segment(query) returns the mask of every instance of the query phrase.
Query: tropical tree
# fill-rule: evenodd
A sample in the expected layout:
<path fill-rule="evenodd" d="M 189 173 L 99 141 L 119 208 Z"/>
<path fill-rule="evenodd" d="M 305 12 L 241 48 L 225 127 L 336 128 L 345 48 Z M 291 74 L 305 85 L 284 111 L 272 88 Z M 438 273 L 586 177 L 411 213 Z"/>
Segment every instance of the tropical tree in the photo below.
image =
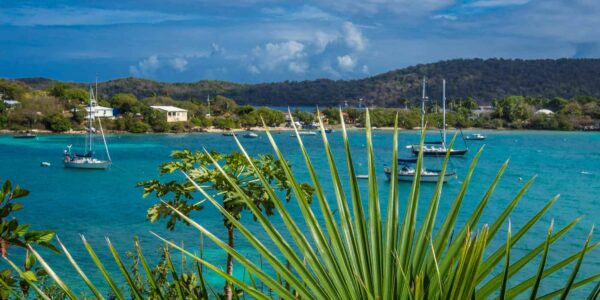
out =
<path fill-rule="evenodd" d="M 240 151 L 257 180 L 255 184 L 262 184 L 276 214 L 282 219 L 283 225 L 277 225 L 267 218 L 264 209 L 254 204 L 255 200 L 222 165 L 218 157 L 205 153 L 207 159 L 221 175 L 228 191 L 234 191 L 239 202 L 244 204 L 265 231 L 270 243 L 259 240 L 249 228 L 229 212 L 214 192 L 193 180 L 195 167 L 187 175 L 193 187 L 233 225 L 271 268 L 263 269 L 257 261 L 251 260 L 205 228 L 200 220 L 195 220 L 185 212 L 171 205 L 165 207 L 210 239 L 244 267 L 249 275 L 247 280 L 236 277 L 171 241 L 155 235 L 167 244 L 227 280 L 253 298 L 312 299 L 486 299 L 490 298 L 509 299 L 518 297 L 534 299 L 567 298 L 574 289 L 600 280 L 600 274 L 596 273 L 579 280 L 577 276 L 587 253 L 599 246 L 600 242 L 592 242 L 590 233 L 581 249 L 561 254 L 565 257 L 552 262 L 548 258 L 554 244 L 562 237 L 567 236 L 581 218 L 576 219 L 556 230 L 552 221 L 545 237 L 537 237 L 529 231 L 548 211 L 558 196 L 551 199 L 513 232 L 508 218 L 533 183 L 534 177 L 519 188 L 515 187 L 515 196 L 495 217 L 482 221 L 484 212 L 508 164 L 504 163 L 477 205 L 470 213 L 461 208 L 474 171 L 483 148 L 475 156 L 448 211 L 438 215 L 443 186 L 441 179 L 435 186 L 430 199 L 422 204 L 420 173 L 416 173 L 405 203 L 400 205 L 398 177 L 398 130 L 394 129 L 388 199 L 381 199 L 369 117 L 366 112 L 366 158 L 368 170 L 367 193 L 361 193 L 356 176 L 354 159 L 343 120 L 342 125 L 345 165 L 349 181 L 346 187 L 342 182 L 341 172 L 322 125 L 321 132 L 332 188 L 332 195 L 326 193 L 321 180 L 326 174 L 318 173 L 298 134 L 297 139 L 313 186 L 318 208 L 312 208 L 308 203 L 309 198 L 275 141 L 267 130 L 267 136 L 283 171 L 301 215 L 296 218 L 237 139 Z M 558 285 L 555 280 L 551 285 L 544 279 L 572 265 L 572 271 Z M 528 238 L 528 249 L 521 258 L 514 259 L 512 252 L 518 242 Z M 65 292 L 72 291 L 45 262 L 41 264 Z M 505 243 L 497 247 L 491 242 L 503 228 L 508 228 Z M 108 273 L 102 273 L 117 296 L 123 293 Z M 600 293 L 600 282 L 592 290 L 587 299 L 597 299 Z M 154 283 L 154 277 L 149 276 L 149 285 L 162 295 L 163 287 Z M 444 176 L 450 158 L 446 154 L 439 178 Z M 532 276 L 526 277 L 524 270 L 529 266 L 538 269 Z M 422 218 L 417 215 L 418 205 L 428 206 Z M 463 224 L 456 223 L 460 211 L 468 216 Z M 419 155 L 416 166 L 417 171 L 422 167 L 423 158 Z M 127 289 L 137 291 L 137 287 L 128 280 Z M 182 291 L 177 297 L 184 300 L 187 295 Z M 541 296 L 541 287 L 551 290 Z M 105 270 L 94 254 L 96 265 Z M 422 131 L 420 148 L 426 134 Z M 257 282 L 263 284 L 268 290 L 263 290 Z M 84 280 L 86 275 L 76 268 Z M 175 285 L 180 281 L 172 276 Z M 455 137 L 447 148 L 452 148 Z M 89 283 L 90 291 L 96 287 Z M 115 250 L 109 242 L 109 250 Z M 115 256 L 117 264 L 121 261 Z"/>
<path fill-rule="evenodd" d="M 155 179 L 137 184 L 144 189 L 144 197 L 154 194 L 163 201 L 152 206 L 148 211 L 148 218 L 153 222 L 164 218 L 168 219 L 166 226 L 170 230 L 174 229 L 177 221 L 183 218 L 170 208 L 175 207 L 188 219 L 191 212 L 201 210 L 206 196 L 220 200 L 227 214 L 239 222 L 243 211 L 248 210 L 246 203 L 240 199 L 240 191 L 252 198 L 252 206 L 268 216 L 273 213 L 274 205 L 272 199 L 266 190 L 268 188 L 284 192 L 287 201 L 291 196 L 291 186 L 281 166 L 280 162 L 270 155 L 261 155 L 256 159 L 246 160 L 244 156 L 238 152 L 227 154 L 185 150 L 173 152 L 171 156 L 175 160 L 160 166 L 160 175 L 182 172 L 186 174 L 188 179 L 181 182 L 173 180 L 162 183 Z M 226 229 L 228 238 L 227 243 L 229 247 L 234 248 L 234 222 L 224 217 L 224 225 Z M 227 281 L 224 288 L 225 299 L 233 299 L 233 290 L 231 284 Z M 233 255 L 227 254 L 226 272 L 231 275 L 233 271 Z M 313 188 L 306 184 L 301 184 L 302 194 L 309 198 Z M 199 194 L 194 186 L 201 185 L 205 187 L 205 191 L 211 191 L 209 195 Z M 261 182 L 256 174 L 261 174 L 266 181 Z M 232 186 L 227 179 L 233 179 L 236 185 Z"/>

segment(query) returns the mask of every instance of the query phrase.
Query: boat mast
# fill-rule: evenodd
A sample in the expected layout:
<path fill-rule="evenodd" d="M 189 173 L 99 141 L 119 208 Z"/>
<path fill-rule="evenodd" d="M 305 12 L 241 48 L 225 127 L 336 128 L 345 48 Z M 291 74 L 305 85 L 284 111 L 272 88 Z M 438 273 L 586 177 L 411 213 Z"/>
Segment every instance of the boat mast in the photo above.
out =
<path fill-rule="evenodd" d="M 111 160 L 107 144 L 105 136 L 103 132 L 103 130 L 100 118 L 98 118 L 99 125 L 101 134 L 105 148 L 105 149 L 107 156 L 108 161 L 110 162 L 113 160 Z M 98 81 L 96 76 L 96 86 L 95 99 L 97 99 L 98 87 Z"/>
<path fill-rule="evenodd" d="M 443 100 L 442 98 L 443 106 L 443 140 L 442 140 L 444 148 L 445 148 L 446 144 L 446 101 L 445 86 L 446 88 L 445 82 L 445 78 L 443 81 Z"/>
<path fill-rule="evenodd" d="M 92 104 L 92 100 L 94 96 L 94 92 L 91 86 L 90 87 L 89 105 L 88 122 L 88 140 L 89 150 L 90 154 L 93 150 L 92 127 L 93 125 L 92 117 L 93 118 L 92 110 L 93 108 Z"/>
<path fill-rule="evenodd" d="M 422 98 L 421 117 L 421 128 L 423 131 L 424 127 L 424 123 L 425 109 L 426 91 L 426 77 L 423 77 L 422 92 Z"/>

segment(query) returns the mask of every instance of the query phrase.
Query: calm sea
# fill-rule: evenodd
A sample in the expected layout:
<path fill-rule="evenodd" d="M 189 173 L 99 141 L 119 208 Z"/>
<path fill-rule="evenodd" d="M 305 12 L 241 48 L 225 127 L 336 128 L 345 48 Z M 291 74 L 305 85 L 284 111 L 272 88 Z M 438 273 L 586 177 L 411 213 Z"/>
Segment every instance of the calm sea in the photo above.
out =
<path fill-rule="evenodd" d="M 111 135 L 107 137 L 114 165 L 109 171 L 88 171 L 65 169 L 62 165 L 62 153 L 66 145 L 73 144 L 74 148 L 83 147 L 83 137 L 64 135 L 41 136 L 36 140 L 13 139 L 9 136 L 0 136 L 0 180 L 8 179 L 32 192 L 24 199 L 25 209 L 16 215 L 22 223 L 30 223 L 33 229 L 54 229 L 84 270 L 98 282 L 103 282 L 80 241 L 80 235 L 85 235 L 107 266 L 116 276 L 120 275 L 109 254 L 104 238 L 108 237 L 123 254 L 132 249 L 134 236 L 138 236 L 147 255 L 153 261 L 157 261 L 161 243 L 148 232 L 153 231 L 183 244 L 192 251 L 198 251 L 199 233 L 191 228 L 179 224 L 174 232 L 167 231 L 163 223 L 152 224 L 146 220 L 146 209 L 158 200 L 151 197 L 142 200 L 142 189 L 134 187 L 137 182 L 159 177 L 157 166 L 168 161 L 172 150 L 188 148 L 198 150 L 205 148 L 227 152 L 237 150 L 233 139 L 219 134 L 166 134 L 162 135 Z M 464 222 L 485 191 L 503 162 L 510 157 L 510 163 L 482 219 L 482 223 L 491 222 L 512 199 L 522 185 L 536 174 L 538 179 L 510 217 L 514 233 L 549 200 L 558 193 L 562 195 L 550 211 L 514 249 L 513 261 L 543 241 L 549 222 L 554 218 L 557 230 L 579 216 L 585 217 L 569 234 L 552 247 L 549 262 L 554 263 L 581 248 L 592 225 L 600 220 L 600 134 L 573 132 L 489 131 L 487 141 L 468 143 L 471 150 L 464 158 L 452 159 L 451 167 L 457 171 L 459 177 L 445 185 L 439 215 L 444 215 L 458 191 L 463 178 L 476 150 L 486 143 L 486 147 L 476 169 L 459 217 L 459 223 Z M 374 138 L 382 205 L 386 206 L 388 184 L 382 169 L 391 159 L 391 132 L 376 131 Z M 309 180 L 296 140 L 287 133 L 274 134 L 280 146 L 300 179 Z M 332 190 L 320 137 L 307 135 L 304 139 L 326 190 Z M 364 131 L 351 131 L 350 136 L 358 173 L 366 173 L 366 153 Z M 193 216 L 210 230 L 223 236 L 223 219 L 213 208 L 206 208 Z M 48 254 L 49 260 L 63 278 L 83 289 L 83 285 L 64 257 Z M 258 139 L 241 140 L 251 154 L 271 153 L 271 147 L 263 133 Z M 600 250 L 593 250 L 585 259 L 579 279 L 600 270 Z M 205 240 L 204 256 L 219 266 L 224 266 L 223 252 Z M 571 267 L 551 277 L 542 286 L 543 292 L 554 290 L 569 276 Z M 341 167 L 345 165 L 340 132 L 330 133 L 331 144 Z M 417 142 L 418 136 L 415 131 L 402 131 L 400 135 L 401 150 L 407 152 L 403 145 Z M 257 257 L 242 238 L 238 238 L 236 248 L 250 257 Z M 422 215 L 434 186 L 425 186 L 419 209 Z M 245 220 L 259 237 L 265 235 L 258 225 L 246 216 Z M 409 184 L 401 184 L 400 196 L 402 208 L 406 200 Z M 506 225 L 493 243 L 493 248 L 501 247 L 506 230 Z M 438 167 L 441 161 L 436 158 L 427 158 L 427 167 Z M 536 265 L 518 279 L 530 277 L 537 265 L 536 259 Z M 301 216 L 293 202 L 289 206 L 295 216 Z M 220 285 L 218 278 L 209 274 L 211 283 Z M 52 167 L 39 167 L 42 161 L 50 162 Z M 590 286 L 573 295 L 579 295 L 590 290 Z M 244 272 L 239 266 L 235 271 L 242 277 Z M 11 257 L 17 261 L 19 252 L 13 252 Z M 273 222 L 281 224 L 279 218 L 273 218 Z M 364 193 L 367 182 L 362 182 Z M 330 202 L 334 195 L 330 192 Z"/>

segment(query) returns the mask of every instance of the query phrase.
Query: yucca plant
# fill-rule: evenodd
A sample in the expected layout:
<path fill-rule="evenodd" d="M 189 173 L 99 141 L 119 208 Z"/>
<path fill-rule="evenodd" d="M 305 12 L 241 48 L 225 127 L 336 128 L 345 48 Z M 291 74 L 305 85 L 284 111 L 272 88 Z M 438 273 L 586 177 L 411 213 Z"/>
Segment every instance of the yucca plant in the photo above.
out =
<path fill-rule="evenodd" d="M 530 180 L 523 185 L 503 211 L 492 222 L 480 222 L 482 214 L 508 164 L 504 163 L 463 226 L 458 226 L 456 220 L 475 167 L 482 150 L 477 153 L 449 210 L 437 216 L 443 185 L 440 179 L 426 205 L 428 210 L 420 221 L 417 217 L 418 206 L 423 204 L 420 194 L 420 173 L 416 174 L 406 202 L 400 201 L 397 177 L 398 140 L 397 121 L 394 130 L 391 163 L 392 172 L 387 202 L 380 198 L 368 110 L 366 124 L 368 176 L 368 191 L 366 195 L 361 194 L 357 180 L 347 132 L 341 117 L 346 163 L 349 180 L 347 193 L 322 124 L 321 133 L 333 188 L 333 197 L 329 200 L 300 136 L 296 134 L 314 189 L 317 207 L 310 207 L 308 198 L 267 128 L 266 134 L 292 188 L 301 216 L 296 218 L 257 168 L 252 168 L 272 201 L 284 225 L 274 225 L 223 169 L 214 157 L 210 160 L 237 192 L 264 230 L 270 243 L 265 243 L 238 219 L 230 214 L 211 194 L 190 180 L 207 201 L 220 211 L 233 225 L 270 267 L 266 269 L 228 245 L 198 222 L 172 207 L 173 211 L 234 258 L 249 274 L 247 281 L 226 273 L 220 268 L 163 237 L 155 235 L 169 246 L 182 252 L 234 285 L 252 298 L 265 299 L 276 297 L 287 299 L 507 299 L 518 297 L 534 299 L 566 298 L 572 290 L 600 279 L 599 273 L 577 281 L 577 276 L 585 255 L 600 244 L 591 242 L 591 232 L 582 248 L 554 264 L 547 266 L 547 259 L 554 243 L 576 225 L 580 219 L 576 219 L 557 231 L 550 225 L 545 240 L 516 260 L 511 254 L 513 248 L 545 214 L 558 197 L 552 198 L 513 233 L 508 222 L 509 215 L 535 180 Z M 545 278 L 569 266 L 574 263 L 570 276 L 552 292 L 542 295 L 538 294 Z M 71 290 L 45 262 L 39 254 L 31 249 L 42 265 L 61 288 L 73 299 Z M 123 293 L 91 250 L 92 256 L 118 298 L 123 298 Z M 505 244 L 494 249 L 490 242 L 504 226 L 509 229 Z M 530 265 L 538 270 L 534 275 L 523 280 L 514 278 Z M 157 298 L 165 298 L 164 291 L 149 274 L 150 282 Z M 128 274 L 113 247 L 108 244 L 123 274 Z M 252 166 L 253 161 L 236 137 L 240 151 Z M 76 267 L 92 291 L 97 290 L 80 269 Z M 596 299 L 600 290 L 598 284 L 587 299 Z M 194 298 L 183 291 L 177 294 L 178 299 Z M 415 170 L 421 170 L 423 157 L 419 156 Z M 127 289 L 134 291 L 138 288 L 128 279 Z M 441 172 L 443 177 L 449 158 L 447 154 Z M 537 269 L 532 260 L 541 256 Z M 421 148 L 425 132 L 421 132 Z M 268 289 L 259 288 L 258 281 Z M 388 206 L 383 215 L 382 205 Z"/>

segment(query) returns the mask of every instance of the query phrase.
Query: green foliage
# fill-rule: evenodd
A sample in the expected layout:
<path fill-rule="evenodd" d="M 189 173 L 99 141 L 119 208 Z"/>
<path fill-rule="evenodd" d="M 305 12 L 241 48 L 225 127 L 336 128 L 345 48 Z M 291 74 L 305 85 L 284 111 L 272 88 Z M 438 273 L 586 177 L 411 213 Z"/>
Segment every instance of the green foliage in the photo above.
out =
<path fill-rule="evenodd" d="M 292 113 L 292 115 L 295 121 L 298 121 L 303 123 L 304 124 L 309 124 L 313 123 L 316 119 L 315 115 L 314 114 L 309 112 L 301 111 L 299 109 L 295 109 Z"/>
<path fill-rule="evenodd" d="M 285 115 L 280 111 L 268 108 L 269 107 L 261 107 L 251 110 L 250 112 L 242 114 L 240 118 L 240 125 L 244 127 L 262 126 L 261 117 L 268 126 L 275 127 L 279 125 L 285 121 Z M 243 112 L 249 110 L 245 109 L 241 111 Z"/>
<path fill-rule="evenodd" d="M 600 67 L 600 60 L 594 59 L 523 60 L 519 59 L 456 59 L 427 64 L 421 64 L 388 72 L 359 80 L 334 80 L 322 79 L 307 81 L 286 81 L 274 83 L 242 84 L 219 81 L 202 81 L 190 83 L 167 83 L 135 78 L 127 78 L 109 81 L 101 84 L 102 93 L 110 96 L 120 93 L 132 93 L 141 99 L 152 94 L 167 95 L 179 100 L 196 99 L 206 99 L 207 95 L 221 95 L 233 99 L 242 104 L 303 106 L 309 105 L 340 106 L 348 99 L 351 106 L 358 106 L 358 98 L 368 99 L 376 106 L 410 108 L 410 103 L 415 103 L 421 96 L 421 80 L 423 76 L 429 77 L 428 90 L 430 95 L 441 95 L 441 82 L 443 76 L 448 82 L 447 90 L 449 97 L 465 99 L 472 97 L 477 100 L 479 105 L 488 104 L 492 99 L 515 95 L 542 96 L 546 98 L 562 97 L 569 98 L 579 95 L 588 95 L 600 98 L 600 89 L 596 83 L 597 71 Z"/>
<path fill-rule="evenodd" d="M 144 108 L 142 113 L 144 117 L 145 122 L 150 125 L 151 129 L 155 132 L 164 132 L 169 130 L 170 126 L 167 121 L 167 117 L 166 114 L 158 110 L 147 107 L 149 108 Z"/>
<path fill-rule="evenodd" d="M 221 115 L 234 112 L 237 106 L 236 102 L 232 99 L 224 96 L 218 95 L 212 100 L 211 107 L 211 114 L 220 115 Z"/>
<path fill-rule="evenodd" d="M 499 118 L 506 120 L 507 122 L 524 121 L 528 119 L 533 113 L 533 107 L 527 103 L 528 98 L 521 96 L 510 96 L 494 102 L 495 115 Z"/>
<path fill-rule="evenodd" d="M 45 120 L 46 127 L 54 132 L 63 132 L 67 131 L 71 129 L 71 125 L 70 121 L 61 114 L 56 113 L 58 114 L 49 115 Z"/>
<path fill-rule="evenodd" d="M 130 124 L 126 125 L 126 128 L 129 132 L 134 133 L 145 133 L 147 132 L 151 129 L 150 125 L 147 124 L 139 120 L 132 120 Z"/>
<path fill-rule="evenodd" d="M 220 199 L 224 210 L 224 225 L 227 230 L 229 247 L 234 247 L 234 224 L 241 219 L 241 214 L 251 206 L 267 216 L 273 215 L 274 203 L 266 189 L 272 189 L 283 192 L 287 202 L 291 197 L 292 183 L 288 181 L 280 162 L 269 155 L 261 155 L 256 159 L 246 160 L 243 154 L 236 152 L 229 154 L 223 154 L 215 152 L 192 152 L 188 150 L 172 152 L 173 161 L 160 166 L 160 175 L 170 174 L 174 172 L 183 172 L 188 175 L 189 181 L 178 182 L 173 180 L 162 183 L 155 179 L 137 184 L 144 189 L 144 197 L 153 194 L 163 201 L 152 206 L 148 211 L 148 218 L 153 222 L 164 218 L 168 219 L 167 224 L 167 229 L 173 230 L 177 221 L 188 217 L 191 212 L 201 210 L 202 204 L 207 197 Z M 301 191 L 310 203 L 312 188 L 308 184 L 300 184 Z M 233 255 L 227 254 L 227 274 L 233 274 Z M 233 289 L 227 282 L 224 288 L 225 299 L 232 299 Z M 251 197 L 252 203 L 247 203 L 240 199 L 241 194 Z M 199 195 L 193 194 L 198 186 L 204 186 L 204 190 Z M 183 215 L 173 212 L 172 207 L 176 207 Z M 259 183 L 259 176 L 263 179 Z M 226 217 L 232 216 L 233 220 Z"/>
<path fill-rule="evenodd" d="M 244 105 L 236 107 L 235 112 L 238 116 L 241 116 L 252 113 L 255 109 L 253 106 L 249 105 Z"/>
<path fill-rule="evenodd" d="M 119 109 L 121 114 L 130 113 L 140 113 L 142 110 L 142 104 L 140 103 L 135 95 L 128 93 L 127 94 L 123 93 L 119 93 L 111 97 L 109 101 L 112 107 Z"/>
<path fill-rule="evenodd" d="M 184 151 L 174 151 L 171 155 L 174 161 L 161 165 L 159 169 L 161 175 L 182 171 L 188 174 L 194 182 L 186 181 L 180 182 L 173 180 L 162 183 L 157 180 L 151 180 L 137 184 L 144 189 L 144 197 L 154 194 L 158 198 L 165 201 L 152 206 L 148 211 L 148 219 L 153 222 L 164 218 L 168 219 L 167 228 L 173 230 L 180 217 L 169 208 L 176 207 L 187 216 L 192 212 L 200 210 L 205 196 L 198 195 L 194 184 L 204 185 L 213 196 L 222 198 L 223 205 L 237 220 L 241 216 L 241 212 L 247 208 L 245 204 L 239 200 L 238 191 L 227 182 L 226 178 L 214 164 L 213 159 L 219 162 L 221 167 L 227 175 L 235 177 L 237 188 L 241 188 L 244 193 L 252 195 L 254 205 L 268 215 L 272 214 L 273 204 L 265 191 L 265 187 L 258 183 L 255 173 L 255 168 L 266 178 L 269 185 L 279 190 L 285 191 L 287 201 L 291 195 L 289 183 L 286 179 L 278 161 L 269 155 L 262 155 L 251 161 L 252 165 L 246 160 L 241 153 L 236 152 L 229 154 L 198 152 Z M 310 194 L 311 188 L 306 183 L 303 187 L 305 193 Z"/>
<path fill-rule="evenodd" d="M 194 125 L 205 128 L 209 127 L 213 125 L 212 119 L 205 116 L 196 116 L 198 117 L 194 117 L 191 121 Z"/>
<path fill-rule="evenodd" d="M 239 127 L 238 123 L 233 119 L 230 117 L 217 117 L 212 120 L 212 125 L 216 128 L 226 130 L 234 129 Z"/>
<path fill-rule="evenodd" d="M 47 273 L 37 265 L 37 260 L 34 255 L 27 250 L 30 245 L 37 245 L 58 253 L 59 251 L 51 242 L 55 234 L 53 231 L 45 230 L 30 230 L 30 224 L 20 224 L 18 220 L 14 217 L 14 213 L 23 209 L 24 205 L 14 200 L 27 196 L 30 192 L 17 186 L 13 188 L 11 182 L 6 180 L 0 190 L 0 252 L 3 258 L 7 260 L 14 259 L 11 248 L 20 248 L 25 250 L 24 260 L 22 270 L 16 274 L 10 269 L 5 269 L 0 271 L 0 298 L 5 299 L 9 298 L 9 295 L 15 295 L 20 294 L 22 298 L 27 296 L 29 292 L 29 287 L 28 282 L 34 282 L 43 281 Z"/>
<path fill-rule="evenodd" d="M 88 91 L 80 88 L 74 87 L 65 83 L 56 83 L 48 89 L 48 94 L 55 97 L 59 98 L 63 100 L 74 100 L 77 102 L 81 102 L 86 103 L 89 99 L 89 95 Z"/>

